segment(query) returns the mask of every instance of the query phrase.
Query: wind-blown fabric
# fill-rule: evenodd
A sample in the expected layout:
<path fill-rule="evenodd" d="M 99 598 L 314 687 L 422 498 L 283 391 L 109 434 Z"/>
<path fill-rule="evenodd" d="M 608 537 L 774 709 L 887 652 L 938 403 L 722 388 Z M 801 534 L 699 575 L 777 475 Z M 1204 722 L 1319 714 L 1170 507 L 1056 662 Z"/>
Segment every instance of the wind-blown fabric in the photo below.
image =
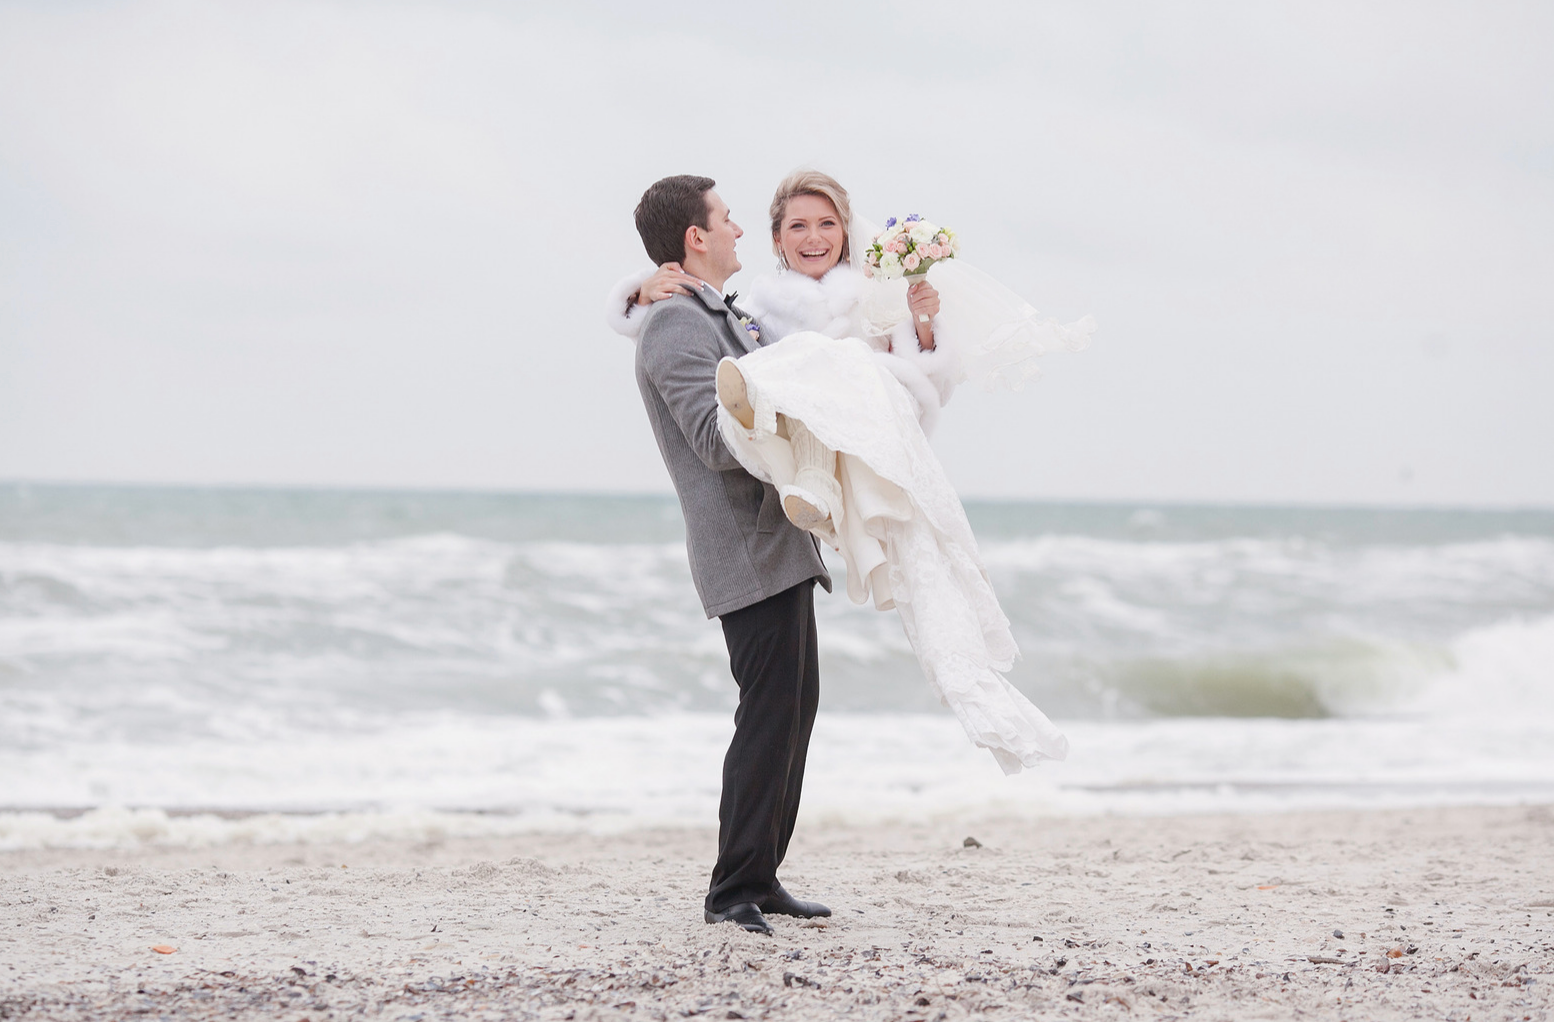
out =
<path fill-rule="evenodd" d="M 1040 357 L 1056 352 L 1086 349 L 1098 326 L 1091 315 L 1069 324 L 1042 315 L 1023 298 L 988 274 L 958 257 L 933 263 L 925 278 L 939 292 L 941 307 L 932 324 L 936 347 L 932 353 L 945 363 L 938 372 L 949 379 L 938 383 L 942 391 L 968 381 L 987 391 L 1016 390 L 1040 375 Z M 915 348 L 915 329 L 906 311 L 907 279 L 870 277 L 861 294 L 859 316 L 874 331 L 890 330 L 897 341 L 895 348 Z M 877 225 L 855 215 L 850 226 L 852 270 L 864 275 L 867 269 L 862 255 L 880 232 Z"/>
<path fill-rule="evenodd" d="M 1067 754 L 1068 742 L 1050 720 L 1003 676 L 1020 654 L 980 558 L 965 512 L 919 424 L 917 402 L 865 341 L 804 330 L 737 359 L 755 414 L 755 427 L 747 431 L 721 406 L 718 426 L 731 452 L 750 473 L 779 487 L 793 483 L 795 465 L 789 442 L 778 434 L 778 414 L 798 420 L 838 455 L 837 474 L 843 491 L 843 507 L 833 510 L 829 539 L 846 561 L 849 598 L 860 604 L 872 598 L 878 610 L 896 609 L 928 682 L 975 744 L 989 749 L 1006 774 Z"/>

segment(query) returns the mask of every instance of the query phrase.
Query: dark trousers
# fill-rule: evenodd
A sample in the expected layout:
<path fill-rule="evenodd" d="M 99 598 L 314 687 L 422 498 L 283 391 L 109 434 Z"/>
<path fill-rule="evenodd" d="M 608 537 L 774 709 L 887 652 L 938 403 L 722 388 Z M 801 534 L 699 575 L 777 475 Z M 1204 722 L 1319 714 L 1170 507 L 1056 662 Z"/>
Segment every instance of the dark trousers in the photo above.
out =
<path fill-rule="evenodd" d="M 721 616 L 732 671 L 740 691 L 733 738 L 723 764 L 718 857 L 705 903 L 706 909 L 719 912 L 742 902 L 760 903 L 771 893 L 795 825 L 809 741 L 820 693 L 812 579 L 758 603 Z"/>

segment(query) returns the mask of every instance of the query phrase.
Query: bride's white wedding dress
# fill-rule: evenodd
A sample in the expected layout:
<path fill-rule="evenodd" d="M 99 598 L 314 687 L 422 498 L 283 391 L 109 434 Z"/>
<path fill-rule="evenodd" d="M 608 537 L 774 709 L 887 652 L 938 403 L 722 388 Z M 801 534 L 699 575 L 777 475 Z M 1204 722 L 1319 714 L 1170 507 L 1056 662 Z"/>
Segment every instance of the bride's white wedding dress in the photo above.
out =
<path fill-rule="evenodd" d="M 1035 374 L 1034 358 L 1046 351 L 1083 348 L 1095 326 L 1088 318 L 1068 327 L 1036 317 L 1035 310 L 986 276 L 953 261 L 936 265 L 930 279 L 941 292 L 941 313 L 934 319 L 935 349 L 921 352 L 906 310 L 905 283 L 867 281 L 857 269 L 840 265 L 819 282 L 793 272 L 758 279 L 737 303 L 780 339 L 736 360 L 755 414 L 754 429 L 746 429 L 720 407 L 719 430 L 745 469 L 780 488 L 794 483 L 796 471 L 793 448 L 779 432 L 778 415 L 798 421 L 836 454 L 836 474 L 843 500 L 819 535 L 837 549 L 846 563 L 849 598 L 897 611 L 926 678 L 975 744 L 989 749 L 1005 773 L 1066 756 L 1069 743 L 1052 722 L 1005 678 L 1019 652 L 984 568 L 967 517 L 925 435 L 956 384 L 969 377 L 984 386 L 1018 386 Z M 607 314 L 616 330 L 634 338 L 641 317 L 623 313 L 626 300 L 646 275 L 624 279 L 612 292 Z"/>

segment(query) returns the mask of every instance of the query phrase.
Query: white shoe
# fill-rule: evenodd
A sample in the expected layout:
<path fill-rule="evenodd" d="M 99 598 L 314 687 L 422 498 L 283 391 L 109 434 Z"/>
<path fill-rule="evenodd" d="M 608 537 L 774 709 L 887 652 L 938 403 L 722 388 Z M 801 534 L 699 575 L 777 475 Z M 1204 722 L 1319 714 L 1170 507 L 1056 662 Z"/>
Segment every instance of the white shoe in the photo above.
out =
<path fill-rule="evenodd" d="M 730 357 L 724 357 L 718 364 L 716 374 L 716 391 L 719 402 L 745 429 L 753 429 L 755 424 L 755 415 L 753 406 L 749 398 L 747 383 L 735 360 Z"/>
<path fill-rule="evenodd" d="M 831 520 L 831 511 L 825 499 L 802 487 L 795 485 L 785 485 L 778 488 L 784 512 L 792 524 L 805 531 L 829 531 L 827 527 Z"/>

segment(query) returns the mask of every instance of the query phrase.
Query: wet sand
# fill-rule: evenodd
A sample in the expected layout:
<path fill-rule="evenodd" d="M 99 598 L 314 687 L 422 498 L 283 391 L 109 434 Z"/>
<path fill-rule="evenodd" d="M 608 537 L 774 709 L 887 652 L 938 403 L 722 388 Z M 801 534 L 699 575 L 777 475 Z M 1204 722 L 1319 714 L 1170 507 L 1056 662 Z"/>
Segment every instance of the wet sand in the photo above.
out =
<path fill-rule="evenodd" d="M 0 1019 L 234 1018 L 239 1019 L 781 1019 L 1146 1018 L 1173 1019 L 1550 1019 L 1554 1000 L 1554 809 L 1542 806 L 1248 816 L 949 821 L 865 827 L 801 825 L 782 876 L 793 893 L 830 903 L 830 920 L 775 919 L 772 938 L 700 922 L 700 903 L 716 835 L 695 829 L 608 836 L 547 835 L 447 842 L 29 851 L 0 854 Z"/>

